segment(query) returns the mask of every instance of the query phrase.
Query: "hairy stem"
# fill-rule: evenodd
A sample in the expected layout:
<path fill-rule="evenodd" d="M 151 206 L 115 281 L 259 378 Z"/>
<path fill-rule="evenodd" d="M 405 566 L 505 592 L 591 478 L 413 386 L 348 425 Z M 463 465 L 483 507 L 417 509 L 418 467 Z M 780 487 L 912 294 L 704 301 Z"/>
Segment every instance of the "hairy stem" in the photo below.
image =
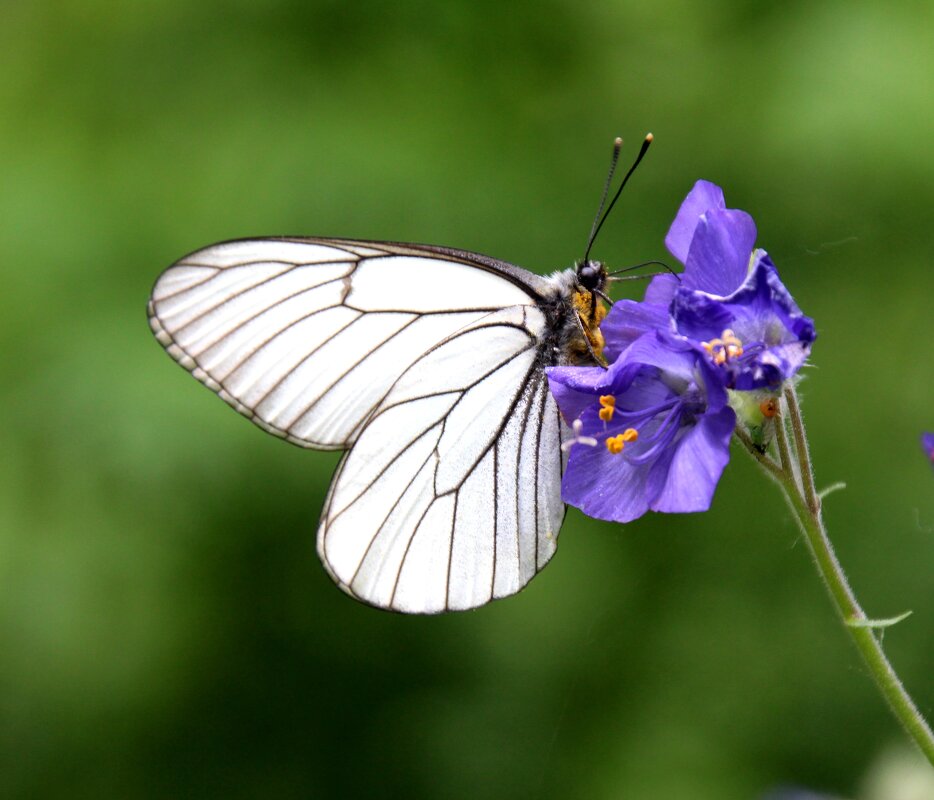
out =
<path fill-rule="evenodd" d="M 781 487 L 807 542 L 815 563 L 846 629 L 865 662 L 874 681 L 898 720 L 932 765 L 934 765 L 934 735 L 887 659 L 875 630 L 892 621 L 875 622 L 867 617 L 850 586 L 827 535 L 821 512 L 821 498 L 815 487 L 804 425 L 795 389 L 790 387 L 784 393 L 796 458 L 791 455 L 783 418 L 777 421 L 776 436 L 780 466 L 756 450 L 747 436 L 737 433 L 738 437 L 766 471 Z"/>

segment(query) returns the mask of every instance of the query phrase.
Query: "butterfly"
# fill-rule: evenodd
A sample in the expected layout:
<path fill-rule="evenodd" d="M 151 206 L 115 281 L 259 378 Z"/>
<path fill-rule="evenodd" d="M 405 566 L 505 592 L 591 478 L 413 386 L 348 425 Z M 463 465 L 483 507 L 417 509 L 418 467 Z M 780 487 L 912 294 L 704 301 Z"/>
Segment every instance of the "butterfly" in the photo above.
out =
<path fill-rule="evenodd" d="M 473 608 L 520 591 L 553 556 L 565 512 L 560 490 L 565 461 L 561 443 L 569 434 L 549 391 L 545 368 L 555 365 L 600 363 L 607 268 L 586 256 L 575 267 L 544 277 L 487 256 L 447 247 L 332 238 L 282 237 L 227 241 L 192 252 L 165 270 L 155 283 L 147 308 L 151 329 L 168 354 L 237 411 L 268 432 L 306 448 L 346 451 L 333 476 L 320 518 L 316 549 L 328 573 L 343 591 L 372 606 L 408 613 L 432 613 Z M 621 140 L 617 140 L 598 219 L 602 212 Z M 648 137 L 624 185 L 652 139 Z M 588 251 L 600 226 L 595 219 Z"/>

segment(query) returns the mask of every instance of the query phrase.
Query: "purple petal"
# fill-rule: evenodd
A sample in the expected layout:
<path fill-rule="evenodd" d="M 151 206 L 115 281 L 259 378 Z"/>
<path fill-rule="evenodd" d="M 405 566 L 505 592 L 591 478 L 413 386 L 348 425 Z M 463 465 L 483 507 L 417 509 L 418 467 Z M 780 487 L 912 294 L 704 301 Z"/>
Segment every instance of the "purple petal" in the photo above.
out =
<path fill-rule="evenodd" d="M 580 417 L 584 410 L 594 403 L 595 396 L 606 392 L 601 390 L 606 381 L 606 370 L 600 367 L 550 367 L 545 369 L 551 391 L 565 420 L 572 421 Z"/>
<path fill-rule="evenodd" d="M 650 304 L 663 306 L 667 309 L 671 302 L 676 290 L 680 284 L 680 280 L 675 275 L 667 274 L 654 276 L 646 289 L 644 297 L 644 302 Z"/>
<path fill-rule="evenodd" d="M 705 414 L 680 440 L 667 468 L 663 487 L 650 505 L 655 512 L 682 513 L 702 511 L 709 509 L 716 486 L 730 456 L 729 449 L 730 441 L 735 425 L 735 412 L 727 406 L 718 412 Z"/>
<path fill-rule="evenodd" d="M 723 383 L 721 375 L 708 359 L 702 357 L 698 357 L 695 368 L 706 395 L 707 413 L 716 413 L 728 405 L 729 399 L 726 388 Z"/>
<path fill-rule="evenodd" d="M 780 279 L 777 269 L 765 251 L 758 248 L 755 253 L 756 262 L 747 283 L 753 284 L 757 281 L 763 281 L 769 289 L 760 288 L 758 294 L 762 306 L 768 305 L 778 316 L 795 337 L 809 345 L 816 339 L 816 332 L 813 321 L 804 315 Z M 740 298 L 741 293 L 737 293 Z"/>
<path fill-rule="evenodd" d="M 659 378 L 659 369 L 646 365 L 639 365 L 639 369 L 631 381 L 624 389 L 614 392 L 617 397 L 617 410 L 621 412 L 640 412 L 667 403 L 671 400 L 673 393 L 671 388 Z M 611 433 L 623 432 L 615 430 Z M 601 428 L 607 427 L 601 424 Z"/>
<path fill-rule="evenodd" d="M 762 389 L 760 388 L 776 389 L 787 379 L 795 374 L 803 366 L 810 354 L 809 345 L 797 341 L 771 347 L 746 363 L 740 365 L 740 369 L 736 370 L 733 378 L 730 382 L 732 387 L 739 391 Z"/>
<path fill-rule="evenodd" d="M 667 306 L 653 305 L 647 302 L 641 303 L 629 300 L 621 300 L 614 304 L 601 326 L 606 342 L 604 354 L 609 362 L 616 361 L 624 350 L 637 339 L 647 332 L 662 329 L 668 329 L 670 324 Z"/>
<path fill-rule="evenodd" d="M 699 220 L 686 260 L 682 281 L 684 287 L 723 296 L 731 294 L 743 284 L 748 272 L 750 257 L 756 237 L 756 226 L 751 216 L 743 211 L 731 209 L 716 209 L 708 212 Z"/>
<path fill-rule="evenodd" d="M 739 305 L 747 305 L 759 311 L 774 310 L 790 322 L 795 318 L 806 319 L 779 277 L 777 269 L 765 250 L 757 249 L 754 254 L 754 263 L 743 283 L 735 292 L 722 298 L 724 301 Z"/>
<path fill-rule="evenodd" d="M 710 340 L 720 335 L 724 329 L 732 327 L 735 319 L 735 312 L 722 299 L 702 292 L 681 288 L 676 295 L 671 310 L 677 332 L 681 335 L 698 342 Z"/>
<path fill-rule="evenodd" d="M 705 180 L 698 180 L 682 203 L 665 239 L 665 244 L 669 251 L 682 263 L 686 263 L 692 239 L 701 216 L 709 210 L 725 208 L 725 201 L 721 188 Z"/>
<path fill-rule="evenodd" d="M 643 335 L 626 350 L 624 361 L 629 363 L 636 362 L 654 366 L 686 380 L 691 379 L 697 357 L 690 343 L 680 337 L 675 337 L 664 331 L 655 331 Z M 611 372 L 620 361 L 610 367 Z"/>
<path fill-rule="evenodd" d="M 647 465 L 633 467 L 623 459 L 608 452 L 601 442 L 596 447 L 579 446 L 572 449 L 562 484 L 562 497 L 565 502 L 580 509 L 590 517 L 623 523 L 629 522 L 643 515 L 648 509 L 648 499 L 646 488 L 651 466 Z"/>
<path fill-rule="evenodd" d="M 921 444 L 925 454 L 934 467 L 934 433 L 924 432 L 921 437 Z"/>

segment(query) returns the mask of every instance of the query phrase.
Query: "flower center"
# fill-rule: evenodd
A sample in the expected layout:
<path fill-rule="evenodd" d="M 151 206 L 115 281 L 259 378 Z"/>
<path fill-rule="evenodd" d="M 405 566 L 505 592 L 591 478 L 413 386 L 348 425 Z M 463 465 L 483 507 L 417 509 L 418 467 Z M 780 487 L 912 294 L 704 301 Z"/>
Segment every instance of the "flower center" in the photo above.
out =
<path fill-rule="evenodd" d="M 605 441 L 607 449 L 611 454 L 616 455 L 622 452 L 626 443 L 633 442 L 638 440 L 638 432 L 633 428 L 627 428 L 624 432 L 608 438 Z"/>
<path fill-rule="evenodd" d="M 618 407 L 615 396 L 605 395 L 598 398 L 600 405 L 598 416 L 606 429 L 607 423 L 612 419 L 620 432 L 610 435 L 597 433 L 611 455 L 618 455 L 626 451 L 624 456 L 629 463 L 637 464 L 653 457 L 659 448 L 665 446 L 678 431 L 678 423 L 689 404 L 687 398 L 679 396 L 670 397 L 657 404 L 631 411 Z M 638 441 L 639 447 L 634 452 L 625 446 Z"/>
<path fill-rule="evenodd" d="M 702 342 L 701 345 L 712 358 L 716 365 L 722 365 L 743 355 L 743 348 L 742 341 L 737 337 L 732 329 L 725 329 L 719 338 L 715 338 L 708 342 Z"/>

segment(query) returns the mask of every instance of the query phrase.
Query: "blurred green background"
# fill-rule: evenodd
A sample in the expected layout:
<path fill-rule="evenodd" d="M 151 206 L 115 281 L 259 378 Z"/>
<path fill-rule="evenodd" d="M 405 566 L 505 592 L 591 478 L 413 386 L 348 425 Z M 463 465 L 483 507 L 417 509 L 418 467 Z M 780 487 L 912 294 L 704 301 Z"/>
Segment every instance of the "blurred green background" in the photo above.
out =
<path fill-rule="evenodd" d="M 144 311 L 150 285 L 165 266 L 194 248 L 225 238 L 290 233 L 433 242 L 487 253 L 543 272 L 570 265 L 582 252 L 615 134 L 627 138 L 626 162 L 648 129 L 657 140 L 594 251 L 613 266 L 666 256 L 661 241 L 681 199 L 698 176 L 724 185 L 728 202 L 756 216 L 760 238 L 820 333 L 804 392 L 818 479 L 849 484 L 826 502 L 829 532 L 869 613 L 916 612 L 885 635 L 886 648 L 923 709 L 934 712 L 934 478 L 917 445 L 921 428 L 934 428 L 931 332 L 934 171 L 934 12 L 930 3 L 450 2 L 31 2 L 0 5 L 0 265 L 0 414 L 0 796 L 11 797 L 755 798 L 776 785 L 796 784 L 854 797 L 872 760 L 901 736 L 841 629 L 777 492 L 737 450 L 709 514 L 647 518 L 621 529 L 569 512 L 558 556 L 525 592 L 472 613 L 410 619 L 360 606 L 335 589 L 314 555 L 315 526 L 335 457 L 292 448 L 254 428 L 174 365 L 149 334 Z"/>

